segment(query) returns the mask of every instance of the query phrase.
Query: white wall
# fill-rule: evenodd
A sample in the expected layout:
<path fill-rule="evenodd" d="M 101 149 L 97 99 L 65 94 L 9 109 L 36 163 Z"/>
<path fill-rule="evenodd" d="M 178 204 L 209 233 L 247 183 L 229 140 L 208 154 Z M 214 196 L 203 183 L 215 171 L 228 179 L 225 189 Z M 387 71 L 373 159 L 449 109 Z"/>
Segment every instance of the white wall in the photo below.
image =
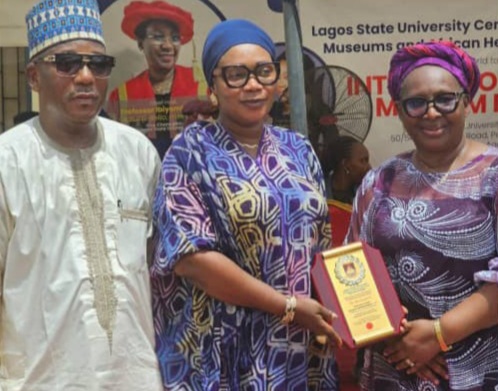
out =
<path fill-rule="evenodd" d="M 0 47 L 14 47 L 27 46 L 27 41 L 25 23 L 25 15 L 28 11 L 36 2 L 35 0 L 0 0 Z"/>

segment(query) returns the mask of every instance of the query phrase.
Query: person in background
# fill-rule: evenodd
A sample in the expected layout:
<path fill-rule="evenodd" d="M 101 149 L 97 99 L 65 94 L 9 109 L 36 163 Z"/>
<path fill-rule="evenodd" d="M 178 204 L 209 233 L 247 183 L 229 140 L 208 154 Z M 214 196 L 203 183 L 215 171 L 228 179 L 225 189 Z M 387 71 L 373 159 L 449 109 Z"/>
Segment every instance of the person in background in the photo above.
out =
<path fill-rule="evenodd" d="M 328 72 L 324 71 L 323 67 L 315 65 L 314 61 L 308 54 L 303 52 L 303 67 L 305 87 L 305 95 L 308 130 L 308 136 L 313 147 L 320 160 L 321 159 L 326 145 L 332 140 L 338 137 L 338 130 L 336 124 L 336 119 L 331 109 L 323 99 L 322 92 L 322 85 L 326 83 Z M 288 70 L 288 64 L 285 51 L 279 55 L 277 59 L 280 65 L 281 74 L 276 86 L 275 101 L 269 113 L 270 118 L 273 125 L 287 128 L 291 128 L 291 112 L 289 91 Z"/>
<path fill-rule="evenodd" d="M 408 309 L 406 332 L 386 345 L 375 345 L 367 349 L 361 384 L 365 390 L 490 390 L 498 388 L 498 281 L 497 233 L 498 183 L 498 149 L 465 137 L 466 116 L 471 112 L 470 102 L 479 88 L 480 73 L 475 59 L 451 42 L 435 41 L 405 47 L 396 52 L 391 60 L 388 78 L 388 88 L 403 126 L 415 144 L 415 149 L 392 158 L 367 173 L 356 195 L 348 241 L 362 240 L 381 251 L 402 304 Z"/>
<path fill-rule="evenodd" d="M 144 135 L 129 127 L 97 116 L 105 99 L 109 76 L 114 65 L 114 58 L 106 54 L 98 5 L 95 0 L 40 0 L 27 14 L 29 57 L 26 73 L 29 86 L 39 94 L 39 115 L 15 127 L 0 136 L 0 318 L 0 389 L 9 391 L 82 390 L 161 391 L 162 387 L 154 346 L 149 277 L 146 259 L 146 242 L 151 230 L 151 206 L 160 164 L 156 151 Z M 79 17 L 66 13 L 71 8 Z"/>
<path fill-rule="evenodd" d="M 371 168 L 369 160 L 369 151 L 360 141 L 350 136 L 339 136 L 338 138 L 330 140 L 328 146 L 322 155 L 322 165 L 326 179 L 327 198 L 336 200 L 346 204 L 352 205 L 357 188 L 366 174 Z"/>
<path fill-rule="evenodd" d="M 286 128 L 291 128 L 291 122 L 290 120 L 291 112 L 289 96 L 288 67 L 285 51 L 276 59 L 279 62 L 280 72 L 279 78 L 276 84 L 275 93 L 275 100 L 270 110 L 269 115 L 271 118 L 271 123 L 275 126 Z"/>
<path fill-rule="evenodd" d="M 199 83 L 199 75 L 194 74 L 194 69 L 176 64 L 182 46 L 191 41 L 194 33 L 193 26 L 194 22 L 191 14 L 183 9 L 163 1 L 146 2 L 142 1 L 132 1 L 124 9 L 124 16 L 121 26 L 123 32 L 129 37 L 137 41 L 138 47 L 143 52 L 149 68 L 111 91 L 107 107 L 108 114 L 118 121 L 126 123 L 146 133 L 156 147 L 161 158 L 169 147 L 172 139 L 182 128 L 181 115 L 182 106 L 185 101 L 206 93 L 205 83 Z"/>
<path fill-rule="evenodd" d="M 219 116 L 215 124 L 193 123 L 174 140 L 164 159 L 154 209 L 158 237 L 154 263 L 152 267 L 153 303 L 158 354 L 165 389 L 212 390 L 337 390 L 337 370 L 331 347 L 341 343 L 331 324 L 335 315 L 311 297 L 310 267 L 314 253 L 330 248 L 330 231 L 323 178 L 318 159 L 308 141 L 301 134 L 264 123 L 274 99 L 279 68 L 272 39 L 258 26 L 246 20 L 234 19 L 219 23 L 208 34 L 203 51 L 203 66 L 205 77 L 218 102 Z M 326 335 L 329 343 L 322 346 L 315 341 L 314 335 Z"/>
<path fill-rule="evenodd" d="M 182 108 L 182 113 L 184 117 L 184 127 L 185 127 L 196 121 L 204 121 L 213 122 L 217 116 L 218 109 L 210 100 L 206 100 L 195 99 L 190 101 L 186 102 Z"/>
<path fill-rule="evenodd" d="M 26 121 L 37 116 L 38 116 L 39 113 L 36 111 L 24 111 L 17 114 L 13 117 L 13 121 L 14 125 L 17 125 Z"/>
<path fill-rule="evenodd" d="M 371 168 L 368 149 L 358 140 L 350 136 L 340 136 L 328 140 L 322 154 L 322 167 L 326 180 L 326 192 L 332 231 L 332 243 L 334 248 L 342 245 L 346 236 L 350 224 L 353 202 L 357 188 L 366 174 Z M 351 382 L 358 382 L 360 371 L 363 365 L 363 348 L 352 352 L 344 351 L 338 352 L 338 363 L 342 379 L 346 380 L 352 377 Z M 345 361 L 354 363 L 352 367 L 345 365 Z"/>

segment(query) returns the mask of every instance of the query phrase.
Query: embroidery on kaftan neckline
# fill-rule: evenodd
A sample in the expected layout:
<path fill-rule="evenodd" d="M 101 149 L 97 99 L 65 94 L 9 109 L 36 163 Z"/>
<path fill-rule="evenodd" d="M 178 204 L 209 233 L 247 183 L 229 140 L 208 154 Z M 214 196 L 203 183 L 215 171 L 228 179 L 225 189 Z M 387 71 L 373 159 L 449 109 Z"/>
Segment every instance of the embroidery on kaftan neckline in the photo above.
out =
<path fill-rule="evenodd" d="M 117 310 L 117 299 L 115 291 L 114 278 L 110 258 L 108 253 L 104 227 L 104 210 L 103 197 L 97 182 L 95 164 L 92 158 L 85 158 L 81 154 L 70 157 L 75 183 L 76 196 L 83 232 L 87 264 L 94 294 L 94 305 L 97 315 L 98 322 L 107 334 L 110 351 L 112 351 L 112 343 L 113 331 Z"/>

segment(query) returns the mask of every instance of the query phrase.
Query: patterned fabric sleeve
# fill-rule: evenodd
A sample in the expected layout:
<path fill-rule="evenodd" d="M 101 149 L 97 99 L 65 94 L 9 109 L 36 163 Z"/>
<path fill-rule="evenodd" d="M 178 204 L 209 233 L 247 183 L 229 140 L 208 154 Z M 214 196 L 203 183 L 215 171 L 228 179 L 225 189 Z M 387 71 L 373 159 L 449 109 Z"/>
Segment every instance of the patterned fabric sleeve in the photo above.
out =
<path fill-rule="evenodd" d="M 154 220 L 157 231 L 157 237 L 154 262 L 151 273 L 162 273 L 172 271 L 178 260 L 184 255 L 204 250 L 211 250 L 215 248 L 216 238 L 212 222 L 207 209 L 202 199 L 201 190 L 192 178 L 195 173 L 193 150 L 184 144 L 184 139 L 180 137 L 172 146 L 164 158 L 159 182 L 157 187 L 154 205 Z"/>
<path fill-rule="evenodd" d="M 488 264 L 488 270 L 480 271 L 474 274 L 474 278 L 476 283 L 483 283 L 485 282 L 498 283 L 498 258 L 496 257 L 490 260 Z M 498 212 L 498 192 L 495 196 L 494 209 L 495 213 L 495 238 L 498 234 L 498 219 L 496 215 Z M 496 244 L 497 252 L 498 254 L 498 240 L 496 240 Z"/>
<path fill-rule="evenodd" d="M 353 205 L 353 209 L 349 229 L 344 242 L 346 244 L 361 240 L 366 240 L 364 233 L 362 233 L 363 222 L 366 217 L 367 219 L 367 212 L 373 199 L 374 191 L 374 186 L 376 174 L 376 170 L 370 170 L 364 178 L 361 185 L 357 190 Z"/>
<path fill-rule="evenodd" d="M 494 258 L 489 261 L 489 270 L 477 272 L 474 276 L 476 282 L 479 283 L 485 282 L 498 283 L 498 258 Z"/>
<path fill-rule="evenodd" d="M 321 194 L 326 198 L 325 186 L 324 177 L 319 160 L 312 147 L 308 140 L 306 141 L 309 153 L 308 158 L 311 175 L 317 186 Z M 332 232 L 328 213 L 322 217 L 321 225 L 320 229 L 321 235 L 318 245 L 320 251 L 326 250 L 332 248 Z"/>

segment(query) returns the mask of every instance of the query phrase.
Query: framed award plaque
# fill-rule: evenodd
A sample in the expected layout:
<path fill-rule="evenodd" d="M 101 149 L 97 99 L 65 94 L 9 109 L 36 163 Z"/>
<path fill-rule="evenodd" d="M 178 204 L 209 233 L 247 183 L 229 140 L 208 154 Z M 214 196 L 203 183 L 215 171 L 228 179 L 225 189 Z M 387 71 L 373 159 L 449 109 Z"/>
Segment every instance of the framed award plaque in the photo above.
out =
<path fill-rule="evenodd" d="M 357 242 L 322 252 L 315 256 L 311 272 L 312 281 L 320 302 L 338 315 L 338 319 L 334 320 L 333 326 L 348 347 L 355 348 L 367 345 L 380 340 L 400 333 L 401 322 L 405 315 L 380 252 L 367 244 L 362 242 Z"/>

